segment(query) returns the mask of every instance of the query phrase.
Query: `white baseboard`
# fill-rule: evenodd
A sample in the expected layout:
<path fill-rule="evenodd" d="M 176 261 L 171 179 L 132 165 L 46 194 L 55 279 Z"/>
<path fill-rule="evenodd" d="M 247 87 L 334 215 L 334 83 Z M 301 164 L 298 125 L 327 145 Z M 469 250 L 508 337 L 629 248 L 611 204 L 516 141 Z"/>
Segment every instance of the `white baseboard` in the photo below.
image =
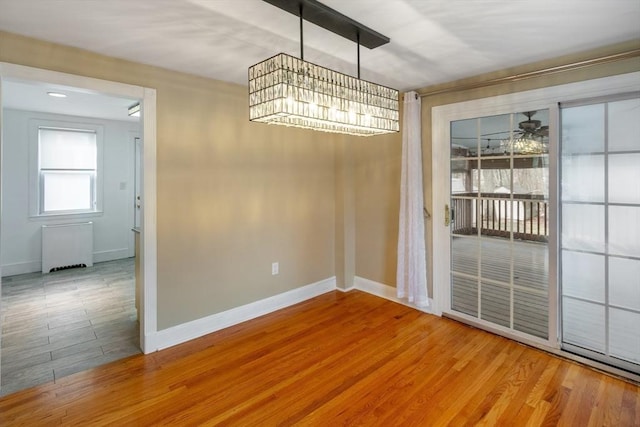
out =
<path fill-rule="evenodd" d="M 103 251 L 98 251 L 93 253 L 93 260 L 94 264 L 97 263 L 111 261 L 119 259 L 128 258 L 130 257 L 130 252 L 129 248 L 122 248 L 118 249 L 115 249 Z"/>
<path fill-rule="evenodd" d="M 355 289 L 398 303 L 432 315 L 433 300 L 429 297 L 429 307 L 419 307 L 404 300 L 397 298 L 396 293 L 397 292 L 396 288 L 388 285 L 357 276 L 356 276 L 354 281 Z"/>
<path fill-rule="evenodd" d="M 342 288 L 337 286 L 336 289 L 337 290 L 344 293 L 351 291 L 356 289 L 356 287 L 357 286 L 353 285 L 347 288 Z"/>
<path fill-rule="evenodd" d="M 42 260 L 37 260 L 35 261 L 29 261 L 2 265 L 2 277 L 6 277 L 11 276 L 36 272 L 41 272 L 42 266 Z M 95 252 L 93 254 L 93 262 L 96 263 L 109 261 L 126 258 L 130 257 L 128 248 L 117 249 Z"/>
<path fill-rule="evenodd" d="M 20 263 L 6 264 L 2 266 L 2 277 L 12 276 L 22 274 L 37 272 L 41 271 L 42 264 L 40 260 L 35 261 L 21 262 Z"/>
<path fill-rule="evenodd" d="M 208 334 L 261 316 L 315 297 L 336 289 L 336 278 L 332 277 L 327 279 L 248 304 L 219 313 L 175 326 L 145 337 L 145 342 L 150 352 L 167 348 Z"/>

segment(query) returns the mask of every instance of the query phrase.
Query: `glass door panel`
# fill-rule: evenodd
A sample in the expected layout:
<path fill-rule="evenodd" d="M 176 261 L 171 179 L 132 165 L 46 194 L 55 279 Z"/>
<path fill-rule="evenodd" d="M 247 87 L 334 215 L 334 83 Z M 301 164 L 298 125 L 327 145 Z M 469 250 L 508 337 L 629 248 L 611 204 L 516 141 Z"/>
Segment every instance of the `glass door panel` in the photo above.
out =
<path fill-rule="evenodd" d="M 478 137 L 478 119 L 462 120 L 452 123 L 452 131 L 456 137 L 451 139 L 451 204 L 450 208 L 453 213 L 451 220 L 452 243 L 459 249 L 451 252 L 451 269 L 452 273 L 451 292 L 452 305 L 457 311 L 477 318 L 479 305 L 478 294 L 479 285 L 478 281 L 480 248 L 477 236 L 477 196 L 479 189 L 477 168 L 479 144 Z"/>
<path fill-rule="evenodd" d="M 562 334 L 562 344 L 565 349 L 635 372 L 640 372 L 640 328 L 631 325 L 640 325 L 640 184 L 640 97 L 636 95 L 585 105 L 561 105 L 561 169 L 560 173 L 561 239 L 560 243 Z"/>
<path fill-rule="evenodd" d="M 541 110 L 456 121 L 451 123 L 451 222 L 450 227 L 451 249 L 451 309 L 477 319 L 479 324 L 488 323 L 546 339 L 548 335 L 548 201 L 549 189 L 548 143 L 548 110 Z"/>

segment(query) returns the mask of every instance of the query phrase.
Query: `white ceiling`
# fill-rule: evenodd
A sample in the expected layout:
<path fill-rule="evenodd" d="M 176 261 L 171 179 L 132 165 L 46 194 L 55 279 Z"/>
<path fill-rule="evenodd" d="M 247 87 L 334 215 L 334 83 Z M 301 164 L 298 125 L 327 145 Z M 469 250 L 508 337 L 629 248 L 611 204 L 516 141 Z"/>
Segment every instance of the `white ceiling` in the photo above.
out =
<path fill-rule="evenodd" d="M 2 88 L 2 107 L 11 109 L 51 113 L 76 116 L 126 121 L 139 121 L 139 117 L 129 117 L 128 108 L 137 102 L 137 100 L 121 98 L 90 92 L 75 88 L 39 82 L 4 81 Z M 51 97 L 47 94 L 51 91 L 67 95 L 66 98 Z"/>
<path fill-rule="evenodd" d="M 414 89 L 627 40 L 640 38 L 640 0 L 429 0 L 321 0 L 324 4 L 389 37 L 392 42 L 373 50 L 361 49 L 362 78 L 404 90 Z M 0 0 L 0 29 L 7 31 L 89 50 L 103 54 L 245 85 L 248 67 L 279 52 L 299 55 L 299 18 L 259 0 Z M 304 38 L 306 60 L 351 74 L 356 74 L 356 44 L 305 22 Z"/>

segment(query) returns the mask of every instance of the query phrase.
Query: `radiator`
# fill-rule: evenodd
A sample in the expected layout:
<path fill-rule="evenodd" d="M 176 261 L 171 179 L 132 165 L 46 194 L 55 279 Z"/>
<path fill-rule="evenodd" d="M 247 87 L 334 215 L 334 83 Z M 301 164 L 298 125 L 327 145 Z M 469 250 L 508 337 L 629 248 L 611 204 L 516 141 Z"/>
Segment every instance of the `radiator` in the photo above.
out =
<path fill-rule="evenodd" d="M 80 266 L 93 266 L 93 225 L 91 221 L 86 223 L 51 225 L 42 226 L 42 273 L 48 273 L 59 269 L 70 268 Z"/>

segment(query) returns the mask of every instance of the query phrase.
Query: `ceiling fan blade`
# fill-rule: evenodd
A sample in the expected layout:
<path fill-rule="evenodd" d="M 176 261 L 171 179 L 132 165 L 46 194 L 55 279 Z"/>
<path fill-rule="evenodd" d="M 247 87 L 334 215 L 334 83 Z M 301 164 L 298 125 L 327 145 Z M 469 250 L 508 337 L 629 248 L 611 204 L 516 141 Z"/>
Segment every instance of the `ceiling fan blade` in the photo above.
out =
<path fill-rule="evenodd" d="M 549 126 L 544 125 L 546 126 L 541 126 L 537 131 L 539 135 L 546 137 L 550 136 L 549 135 Z"/>

